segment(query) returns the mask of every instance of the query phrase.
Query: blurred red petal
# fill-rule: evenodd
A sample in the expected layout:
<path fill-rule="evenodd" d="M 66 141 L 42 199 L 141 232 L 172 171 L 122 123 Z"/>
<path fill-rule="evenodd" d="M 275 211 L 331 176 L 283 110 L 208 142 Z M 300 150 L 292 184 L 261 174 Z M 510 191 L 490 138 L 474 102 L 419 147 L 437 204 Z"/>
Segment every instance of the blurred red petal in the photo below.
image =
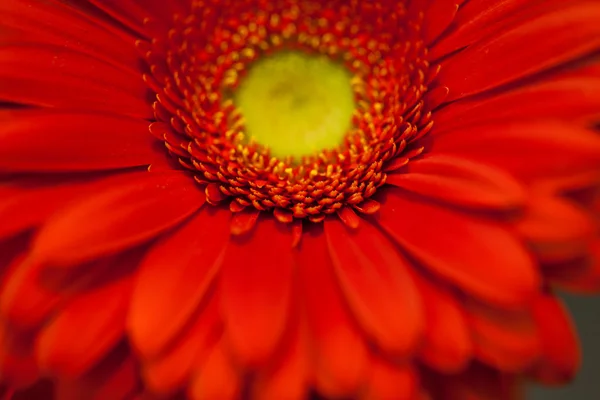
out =
<path fill-rule="evenodd" d="M 519 307 L 528 302 L 540 288 L 540 277 L 532 259 L 525 249 L 507 229 L 493 221 L 484 219 L 412 199 L 398 190 L 390 190 L 386 193 L 377 223 L 403 248 L 424 264 L 432 272 L 469 293 L 492 303 L 506 306 Z"/>
<path fill-rule="evenodd" d="M 365 393 L 359 398 L 365 400 L 379 400 L 383 399 L 406 400 L 413 400 L 416 398 L 418 385 L 418 376 L 412 365 L 393 365 L 380 359 L 374 359 L 370 374 L 370 378 Z"/>
<path fill-rule="evenodd" d="M 302 298 L 304 299 L 310 336 L 309 341 L 313 358 L 312 362 L 315 385 L 319 392 L 326 396 L 337 397 L 351 396 L 366 383 L 370 363 L 368 350 L 363 337 L 359 334 L 358 329 L 342 301 L 342 296 L 333 271 L 333 266 L 328 253 L 326 239 L 322 230 L 316 227 L 311 227 L 304 235 L 299 250 L 295 255 L 299 267 L 298 276 L 302 286 Z"/>
<path fill-rule="evenodd" d="M 426 326 L 423 337 L 423 343 L 420 349 L 419 356 L 423 363 L 431 368 L 444 373 L 457 373 L 464 369 L 473 358 L 473 347 L 471 333 L 465 315 L 462 304 L 449 292 L 436 283 L 430 282 L 426 277 L 415 276 L 415 281 L 423 299 L 425 314 Z"/>
<path fill-rule="evenodd" d="M 219 287 L 220 299 L 226 327 L 226 335 L 236 356 L 245 364 L 254 364 L 266 361 L 272 354 L 281 339 L 287 323 L 290 304 L 292 276 L 292 237 L 289 227 L 271 218 L 265 218 L 258 221 L 251 237 L 232 237 L 223 262 Z"/>
<path fill-rule="evenodd" d="M 239 398 L 241 391 L 241 378 L 233 363 L 230 355 L 226 351 L 226 344 L 222 341 L 214 346 L 208 356 L 197 367 L 196 373 L 192 379 L 191 385 L 188 389 L 188 395 L 191 400 L 235 400 Z"/>
<path fill-rule="evenodd" d="M 268 367 L 256 377 L 252 393 L 253 399 L 258 400 L 302 400 L 307 398 L 307 393 L 309 382 L 310 365 L 307 344 L 307 334 L 303 316 L 298 315 L 296 318 L 300 319 L 299 326 L 292 326 L 291 332 L 287 334 L 291 337 L 286 341 L 286 345 L 281 355 L 274 358 L 274 364 Z"/>
<path fill-rule="evenodd" d="M 435 138 L 434 148 L 436 153 L 450 155 L 494 166 L 512 174 L 523 181 L 530 181 L 569 176 L 580 173 L 598 171 L 600 167 L 600 136 L 591 130 L 556 121 L 534 120 L 530 121 L 493 123 L 462 128 L 445 132 Z"/>
<path fill-rule="evenodd" d="M 121 250 L 151 239 L 166 230 L 185 220 L 204 203 L 205 197 L 188 175 L 182 172 L 164 173 L 150 173 L 144 172 L 124 176 L 103 182 L 102 190 L 93 197 L 80 201 L 51 217 L 41 229 L 33 245 L 32 254 L 37 259 L 55 263 L 69 265 Z"/>
<path fill-rule="evenodd" d="M 513 210 L 524 205 L 526 196 L 524 188 L 513 178 L 498 168 L 489 167 L 483 164 L 448 155 L 438 155 L 434 153 L 423 158 L 410 162 L 408 173 L 390 174 L 387 179 L 386 183 L 444 202 L 468 208 L 500 210 Z"/>
<path fill-rule="evenodd" d="M 146 358 L 152 358 L 172 342 L 199 309 L 221 267 L 229 238 L 228 224 L 230 216 L 228 212 L 203 209 L 183 226 L 153 246 L 138 268 L 127 323 L 128 331 L 134 347 Z"/>
<path fill-rule="evenodd" d="M 481 361 L 501 371 L 517 373 L 533 365 L 541 354 L 541 344 L 538 327 L 529 311 L 507 311 L 470 301 L 467 304 L 467 319 L 472 332 L 475 356 Z"/>
<path fill-rule="evenodd" d="M 222 325 L 218 311 L 218 304 L 213 300 L 205 307 L 199 310 L 189 328 L 184 331 L 178 341 L 170 348 L 154 359 L 144 363 L 143 374 L 145 382 L 150 390 L 161 396 L 171 395 L 186 385 L 192 374 L 196 363 L 209 355 L 212 351 L 212 347 L 222 335 Z"/>
<path fill-rule="evenodd" d="M 107 354 L 120 340 L 124 335 L 125 320 L 131 289 L 131 278 L 126 278 L 79 295 L 57 313 L 56 317 L 40 331 L 36 345 L 36 354 L 38 362 L 41 368 L 64 377 L 73 378 L 79 377 Z"/>
<path fill-rule="evenodd" d="M 335 273 L 345 297 L 353 313 L 365 331 L 384 351 L 399 356 L 406 356 L 414 351 L 423 327 L 423 319 L 421 299 L 408 270 L 411 266 L 398 253 L 394 245 L 381 232 L 366 221 L 362 221 L 358 229 L 351 231 L 336 218 L 327 218 L 324 224 L 326 238 Z"/>
<path fill-rule="evenodd" d="M 542 295 L 536 301 L 533 308 L 533 316 L 537 325 L 542 344 L 542 356 L 533 373 L 536 379 L 546 384 L 560 384 L 568 382 L 574 377 L 581 364 L 581 353 L 575 328 L 565 307 L 560 300 L 551 295 Z"/>
<path fill-rule="evenodd" d="M 590 215 L 574 203 L 557 197 L 539 195 L 530 197 L 529 209 L 524 218 L 517 223 L 516 229 L 524 238 L 535 253 L 538 259 L 543 262 L 559 262 L 577 258 L 587 253 L 589 245 L 596 234 L 596 228 Z"/>
<path fill-rule="evenodd" d="M 600 290 L 600 239 L 596 239 L 589 245 L 589 254 L 585 258 L 549 266 L 546 268 L 545 272 L 550 282 L 561 288 L 571 292 L 587 294 L 597 294 Z"/>

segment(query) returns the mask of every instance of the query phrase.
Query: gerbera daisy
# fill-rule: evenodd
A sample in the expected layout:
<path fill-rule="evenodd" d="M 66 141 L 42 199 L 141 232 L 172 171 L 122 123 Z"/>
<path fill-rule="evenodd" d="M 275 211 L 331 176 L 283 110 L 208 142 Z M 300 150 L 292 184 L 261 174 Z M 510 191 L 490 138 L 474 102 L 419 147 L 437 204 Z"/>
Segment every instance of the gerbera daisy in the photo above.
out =
<path fill-rule="evenodd" d="M 0 5 L 0 221 L 0 372 L 5 396 L 17 399 L 260 399 L 293 400 L 311 397 L 366 399 L 518 399 L 521 382 L 564 383 L 574 375 L 579 363 L 578 343 L 568 316 L 554 293 L 556 287 L 591 293 L 600 290 L 598 215 L 600 176 L 600 137 L 594 127 L 600 116 L 600 3 L 594 0 L 170 0 L 1 0 Z"/>

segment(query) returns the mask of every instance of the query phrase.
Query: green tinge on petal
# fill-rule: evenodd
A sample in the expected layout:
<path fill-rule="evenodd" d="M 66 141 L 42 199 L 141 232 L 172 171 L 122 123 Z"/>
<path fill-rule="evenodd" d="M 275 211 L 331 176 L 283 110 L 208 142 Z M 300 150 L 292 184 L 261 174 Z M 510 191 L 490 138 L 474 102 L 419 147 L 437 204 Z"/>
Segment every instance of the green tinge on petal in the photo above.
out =
<path fill-rule="evenodd" d="M 270 149 L 272 155 L 278 157 L 311 155 L 325 149 L 331 149 L 340 145 L 352 126 L 352 115 L 355 108 L 354 95 L 351 85 L 351 74 L 346 68 L 325 56 L 308 55 L 298 52 L 281 52 L 261 59 L 252 65 L 234 93 L 233 100 L 242 113 L 247 137 Z"/>

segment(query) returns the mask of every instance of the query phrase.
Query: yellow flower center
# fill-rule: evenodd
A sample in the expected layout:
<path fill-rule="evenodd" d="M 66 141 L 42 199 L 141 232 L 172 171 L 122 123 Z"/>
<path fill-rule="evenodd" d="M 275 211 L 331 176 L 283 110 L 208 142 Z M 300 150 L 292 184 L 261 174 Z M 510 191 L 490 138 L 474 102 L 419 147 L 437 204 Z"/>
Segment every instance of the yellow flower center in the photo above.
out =
<path fill-rule="evenodd" d="M 250 66 L 247 74 L 241 81 L 233 96 L 234 103 L 242 113 L 247 138 L 269 148 L 272 156 L 279 157 L 300 157 L 317 153 L 322 150 L 338 147 L 352 126 L 352 117 L 355 107 L 354 95 L 351 85 L 351 75 L 347 69 L 324 55 L 310 55 L 298 52 L 281 52 L 262 58 Z"/>

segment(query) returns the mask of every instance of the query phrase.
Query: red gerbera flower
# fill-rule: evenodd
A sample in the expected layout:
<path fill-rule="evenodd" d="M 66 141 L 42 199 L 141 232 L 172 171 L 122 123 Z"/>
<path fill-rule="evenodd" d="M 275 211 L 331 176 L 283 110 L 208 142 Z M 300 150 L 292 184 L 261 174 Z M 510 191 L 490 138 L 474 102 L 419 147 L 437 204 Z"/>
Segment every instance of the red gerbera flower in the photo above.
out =
<path fill-rule="evenodd" d="M 600 2 L 589 0 L 405 0 L 401 1 L 313 0 L 3 0 L 0 4 L 0 116 L 0 272 L 0 374 L 8 398 L 112 399 L 302 399 L 311 395 L 365 399 L 511 399 L 519 396 L 519 383 L 530 378 L 550 385 L 571 379 L 579 364 L 577 341 L 567 314 L 552 292 L 556 286 L 587 293 L 600 290 L 598 215 L 600 176 L 600 138 L 593 127 L 600 116 Z"/>

